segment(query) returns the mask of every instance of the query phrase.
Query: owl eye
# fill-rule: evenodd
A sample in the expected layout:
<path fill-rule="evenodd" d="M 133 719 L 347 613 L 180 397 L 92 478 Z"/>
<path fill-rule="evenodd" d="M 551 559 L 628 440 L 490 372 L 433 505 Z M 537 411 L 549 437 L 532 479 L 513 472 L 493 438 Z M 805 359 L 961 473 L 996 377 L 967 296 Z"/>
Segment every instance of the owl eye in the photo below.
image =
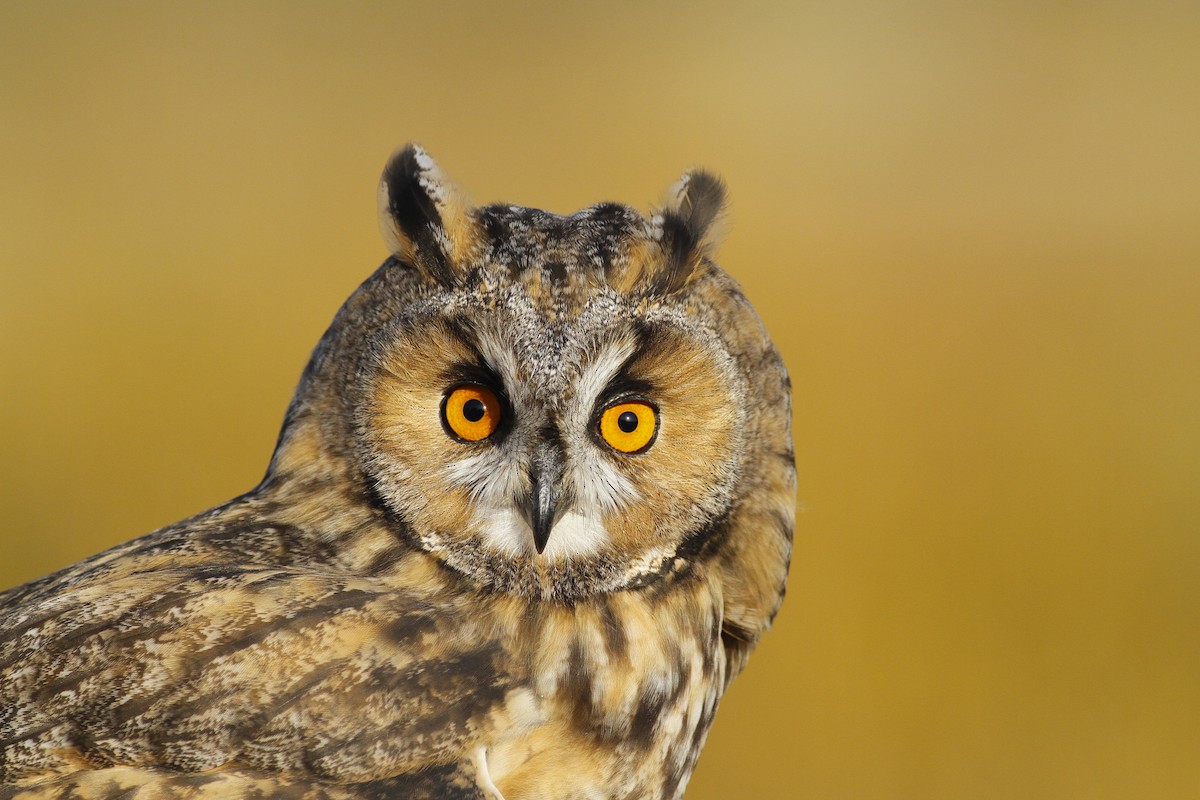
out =
<path fill-rule="evenodd" d="M 636 453 L 646 449 L 652 444 L 657 428 L 657 411 L 647 403 L 634 401 L 617 403 L 605 409 L 600 418 L 599 428 L 602 438 L 617 451 L 624 453 Z"/>
<path fill-rule="evenodd" d="M 502 415 L 502 409 L 500 401 L 492 390 L 484 386 L 476 384 L 468 384 L 456 387 L 447 394 L 442 405 L 442 418 L 445 425 L 451 433 L 460 439 L 473 442 L 485 439 L 492 435 L 499 426 Z"/>

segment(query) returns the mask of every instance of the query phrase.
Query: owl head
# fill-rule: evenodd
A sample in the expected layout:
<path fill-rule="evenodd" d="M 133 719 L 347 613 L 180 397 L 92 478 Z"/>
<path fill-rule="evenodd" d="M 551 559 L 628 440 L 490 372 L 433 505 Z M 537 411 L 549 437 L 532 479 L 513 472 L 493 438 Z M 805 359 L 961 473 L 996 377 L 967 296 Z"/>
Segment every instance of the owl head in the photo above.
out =
<path fill-rule="evenodd" d="M 384 510 L 395 534 L 483 589 L 570 603 L 596 593 L 640 589 L 684 579 L 701 564 L 727 575 L 724 601 L 770 614 L 778 605 L 790 549 L 794 493 L 788 379 L 780 358 L 739 286 L 711 260 L 726 197 L 721 182 L 703 171 L 688 172 L 670 191 L 663 208 L 648 216 L 616 203 L 600 204 L 567 216 L 511 205 L 470 206 L 420 147 L 409 146 L 395 155 L 385 169 L 378 192 L 381 229 L 392 255 L 348 300 L 313 355 L 289 414 L 267 481 L 344 485 Z"/>

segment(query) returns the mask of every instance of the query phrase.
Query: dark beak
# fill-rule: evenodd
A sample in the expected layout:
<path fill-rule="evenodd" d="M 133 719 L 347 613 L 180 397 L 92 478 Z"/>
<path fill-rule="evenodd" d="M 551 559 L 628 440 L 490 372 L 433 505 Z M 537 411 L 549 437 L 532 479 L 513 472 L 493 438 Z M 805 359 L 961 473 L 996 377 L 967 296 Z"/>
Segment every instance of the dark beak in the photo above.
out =
<path fill-rule="evenodd" d="M 546 548 L 551 531 L 570 503 L 562 497 L 561 482 L 563 467 L 558 453 L 546 447 L 535 458 L 529 493 L 522 499 L 521 506 L 532 531 L 535 546 L 538 554 L 542 554 Z"/>
<path fill-rule="evenodd" d="M 547 544 L 551 529 L 556 521 L 556 508 L 558 504 L 558 497 L 553 485 L 535 478 L 527 508 L 529 512 L 530 522 L 533 533 L 535 546 L 538 554 L 542 554 Z"/>

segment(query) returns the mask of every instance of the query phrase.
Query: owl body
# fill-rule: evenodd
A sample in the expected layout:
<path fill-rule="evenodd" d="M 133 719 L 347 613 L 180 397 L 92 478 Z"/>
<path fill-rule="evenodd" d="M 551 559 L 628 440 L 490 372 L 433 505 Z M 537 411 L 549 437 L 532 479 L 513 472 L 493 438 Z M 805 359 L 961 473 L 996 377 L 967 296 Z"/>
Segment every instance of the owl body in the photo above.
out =
<path fill-rule="evenodd" d="M 393 255 L 344 305 L 306 367 L 264 481 L 248 494 L 0 596 L 0 797 L 138 797 L 672 798 L 682 796 L 723 692 L 779 608 L 790 550 L 794 488 L 787 377 L 777 353 L 736 284 L 710 258 L 723 198 L 720 184 L 702 172 L 684 176 L 661 213 L 649 217 L 612 203 L 564 217 L 512 206 L 469 207 L 419 148 L 409 146 L 391 161 L 380 186 L 381 223 Z"/>

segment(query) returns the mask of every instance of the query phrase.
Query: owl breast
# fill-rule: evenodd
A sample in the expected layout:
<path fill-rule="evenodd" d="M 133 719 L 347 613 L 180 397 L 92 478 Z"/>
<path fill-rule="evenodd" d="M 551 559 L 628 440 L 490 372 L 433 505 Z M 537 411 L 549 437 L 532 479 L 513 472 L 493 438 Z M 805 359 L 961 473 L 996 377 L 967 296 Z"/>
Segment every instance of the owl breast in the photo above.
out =
<path fill-rule="evenodd" d="M 486 762 L 492 778 L 505 798 L 673 798 L 681 795 L 708 733 L 727 674 L 720 634 L 720 610 L 715 586 L 696 575 L 671 592 L 655 593 L 651 602 L 619 595 L 548 613 L 543 611 L 530 666 L 532 696 L 524 719 L 514 719 L 514 736 L 486 749 Z M 670 630 L 663 629 L 664 619 L 672 621 Z M 534 725 L 522 733 L 522 723 Z"/>

